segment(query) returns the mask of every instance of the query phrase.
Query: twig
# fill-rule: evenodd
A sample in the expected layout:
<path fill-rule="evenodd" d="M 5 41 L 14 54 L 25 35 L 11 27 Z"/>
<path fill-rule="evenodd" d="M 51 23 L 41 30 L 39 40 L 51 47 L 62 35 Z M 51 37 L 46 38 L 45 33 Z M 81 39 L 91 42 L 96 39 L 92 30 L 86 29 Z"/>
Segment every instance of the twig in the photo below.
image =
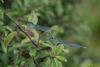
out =
<path fill-rule="evenodd" d="M 9 19 L 14 22 L 20 31 L 21 31 L 28 37 L 31 42 L 36 48 L 40 49 L 39 45 L 36 44 L 35 41 L 32 40 L 30 35 L 23 30 L 19 24 L 18 25 L 16 21 L 15 23 L 15 20 L 13 20 L 7 13 L 6 16 L 8 16 Z"/>

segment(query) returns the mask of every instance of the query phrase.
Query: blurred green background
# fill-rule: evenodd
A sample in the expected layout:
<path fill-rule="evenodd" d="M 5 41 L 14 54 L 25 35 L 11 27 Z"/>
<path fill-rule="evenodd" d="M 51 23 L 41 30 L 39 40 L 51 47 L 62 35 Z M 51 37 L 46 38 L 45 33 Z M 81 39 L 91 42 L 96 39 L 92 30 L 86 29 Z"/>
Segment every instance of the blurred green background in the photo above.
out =
<path fill-rule="evenodd" d="M 69 51 L 70 52 L 66 55 L 63 55 L 67 58 L 67 62 L 61 62 L 63 63 L 63 67 L 100 67 L 100 0 L 0 0 L 0 36 L 1 41 L 3 37 L 5 37 L 11 32 L 12 32 L 14 26 L 11 25 L 13 25 L 9 19 L 4 15 L 5 13 L 6 12 L 10 14 L 15 19 L 22 19 L 27 20 L 26 17 L 29 16 L 34 15 L 33 11 L 38 15 L 38 24 L 50 27 L 54 29 L 57 37 L 63 38 L 63 39 L 67 40 L 71 40 L 79 43 L 84 45 L 88 47 L 84 49 L 70 48 L 71 47 L 67 48 Z M 9 65 L 13 65 L 13 62 L 10 64 L 9 58 L 8 60 L 9 62 L 5 65 L 9 64 L 7 65 L 9 66 L 3 66 L 2 62 L 6 62 L 5 61 L 6 58 L 4 56 L 2 56 L 2 49 L 1 49 L 2 47 L 0 45 L 0 57 L 1 55 L 0 61 L 0 67 L 10 67 Z M 34 24 L 37 20 L 32 19 L 32 23 L 34 20 Z M 13 67 L 18 67 L 16 66 L 10 66 Z M 27 67 L 32 67 L 30 66 L 24 66 Z M 1 59 L 2 57 L 3 57 L 3 61 Z M 24 22 L 21 24 L 25 23 L 27 22 Z M 22 66 L 17 66 L 20 67 Z"/>

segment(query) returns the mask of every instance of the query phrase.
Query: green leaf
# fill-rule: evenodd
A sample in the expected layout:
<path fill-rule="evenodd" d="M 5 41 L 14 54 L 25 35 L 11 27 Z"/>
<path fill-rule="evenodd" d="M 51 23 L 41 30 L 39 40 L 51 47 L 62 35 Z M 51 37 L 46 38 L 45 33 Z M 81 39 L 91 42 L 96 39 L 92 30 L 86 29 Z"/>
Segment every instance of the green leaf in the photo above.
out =
<path fill-rule="evenodd" d="M 49 67 L 63 67 L 61 62 L 56 59 L 52 60 Z"/>
<path fill-rule="evenodd" d="M 5 52 L 3 55 L 2 53 L 1 60 L 3 63 L 4 67 L 6 67 L 6 66 L 8 63 L 8 56 Z"/>
<path fill-rule="evenodd" d="M 5 53 L 7 53 L 7 48 L 8 47 L 4 46 L 4 44 L 2 44 L 2 48 Z"/>
<path fill-rule="evenodd" d="M 63 67 L 61 62 L 55 58 L 54 59 L 52 58 L 47 58 L 43 65 L 43 67 Z"/>
<path fill-rule="evenodd" d="M 21 8 L 23 7 L 22 2 L 20 0 L 16 0 L 17 5 Z"/>
<path fill-rule="evenodd" d="M 11 32 L 13 30 L 8 26 L 4 26 L 4 28 Z"/>
<path fill-rule="evenodd" d="M 55 9 L 58 16 L 61 16 L 63 13 L 63 7 L 61 1 L 62 0 L 58 0 L 57 2 L 56 0 L 56 6 L 55 4 L 56 9 Z"/>
<path fill-rule="evenodd" d="M 67 54 L 69 53 L 69 50 L 67 49 L 63 49 L 63 52 Z"/>
<path fill-rule="evenodd" d="M 29 5 L 29 1 L 28 0 L 24 0 L 24 7 L 28 6 Z"/>
<path fill-rule="evenodd" d="M 4 38 L 4 43 L 2 45 L 3 50 L 6 54 L 7 50 L 7 47 L 9 44 L 13 39 L 16 34 L 16 32 L 13 32 L 11 33 Z"/>
<path fill-rule="evenodd" d="M 51 54 L 56 55 L 57 55 L 61 54 L 64 48 L 64 46 L 63 45 L 59 45 L 55 47 L 53 47 Z"/>
<path fill-rule="evenodd" d="M 35 14 L 34 10 L 32 13 L 27 16 L 28 17 L 28 21 L 34 23 L 32 24 L 37 24 L 38 22 L 38 17 L 36 12 Z"/>
<path fill-rule="evenodd" d="M 34 63 L 33 58 L 28 58 L 30 59 L 25 60 L 24 66 L 27 67 L 36 67 Z"/>
<path fill-rule="evenodd" d="M 64 47 L 63 45 L 58 45 L 56 50 L 57 54 L 59 54 L 63 51 Z"/>
<path fill-rule="evenodd" d="M 55 60 L 56 66 L 54 67 L 63 67 L 61 62 L 56 59 Z"/>
<path fill-rule="evenodd" d="M 29 53 L 31 57 L 34 57 L 36 54 L 36 50 L 34 49 L 30 49 Z"/>
<path fill-rule="evenodd" d="M 44 41 L 40 40 L 39 43 L 47 47 L 51 47 L 52 49 L 53 46 L 51 44 L 43 42 Z"/>
<path fill-rule="evenodd" d="M 16 32 L 12 32 L 4 38 L 4 45 L 6 46 L 10 45 L 9 44 L 12 40 L 16 34 Z"/>
<path fill-rule="evenodd" d="M 61 56 L 55 56 L 58 60 L 62 61 L 67 62 L 67 59 L 65 57 Z"/>
<path fill-rule="evenodd" d="M 24 44 L 30 42 L 29 38 L 26 38 L 22 40 L 21 43 Z M 35 40 L 35 38 L 33 37 L 30 38 L 33 40 Z"/>
<path fill-rule="evenodd" d="M 52 59 L 48 58 L 42 63 L 45 63 L 41 66 L 44 67 L 49 67 L 50 65 L 51 60 Z"/>

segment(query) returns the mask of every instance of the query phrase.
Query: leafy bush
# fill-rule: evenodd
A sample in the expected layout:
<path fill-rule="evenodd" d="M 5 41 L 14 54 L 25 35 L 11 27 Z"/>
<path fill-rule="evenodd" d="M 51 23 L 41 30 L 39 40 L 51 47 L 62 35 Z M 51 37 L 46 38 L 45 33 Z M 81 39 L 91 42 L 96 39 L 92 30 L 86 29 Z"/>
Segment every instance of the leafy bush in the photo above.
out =
<path fill-rule="evenodd" d="M 91 58 L 85 59 L 83 58 L 86 58 L 88 54 L 84 53 L 84 49 L 77 49 L 71 48 L 65 45 L 70 45 L 70 43 L 67 44 L 60 44 L 59 42 L 60 40 L 57 41 L 55 37 L 61 38 L 65 39 L 66 43 L 67 43 L 67 40 L 74 41 L 83 44 L 88 44 L 91 39 L 92 34 L 93 36 L 91 29 L 90 30 L 92 24 L 86 22 L 85 18 L 88 20 L 92 17 L 90 13 L 85 8 L 81 8 L 81 6 L 77 6 L 76 4 L 81 2 L 81 0 L 38 0 L 0 0 L 0 67 L 64 67 L 68 66 L 69 67 L 88 67 L 93 66 L 93 64 L 92 60 L 89 59 Z M 32 23 L 30 24 L 37 25 L 41 25 L 41 27 L 39 31 L 38 29 L 29 27 L 28 25 L 31 21 Z M 79 16 L 82 14 L 81 11 L 82 9 L 85 10 L 83 16 Z M 44 29 L 44 26 L 49 27 L 51 27 L 49 29 L 47 28 L 45 29 L 46 31 L 42 30 L 42 28 Z M 90 24 L 90 28 L 89 25 L 88 24 Z M 76 44 L 75 42 L 74 46 Z M 78 7 L 79 9 L 76 8 Z M 80 13 L 79 15 L 77 14 Z M 49 31 L 50 29 L 50 32 L 47 31 Z M 68 51 L 70 50 L 71 52 Z"/>

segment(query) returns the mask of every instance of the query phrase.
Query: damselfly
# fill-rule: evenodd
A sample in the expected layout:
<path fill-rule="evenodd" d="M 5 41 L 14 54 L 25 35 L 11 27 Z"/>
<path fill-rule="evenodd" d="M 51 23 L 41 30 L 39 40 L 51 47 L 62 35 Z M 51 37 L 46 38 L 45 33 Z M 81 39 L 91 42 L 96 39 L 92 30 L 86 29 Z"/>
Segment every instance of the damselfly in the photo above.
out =
<path fill-rule="evenodd" d="M 48 27 L 36 24 L 31 23 L 33 22 L 28 22 L 27 25 L 28 27 L 37 29 L 38 30 L 45 32 L 50 32 L 52 30 Z"/>
<path fill-rule="evenodd" d="M 41 35 L 40 40 L 44 40 L 44 42 L 48 42 L 48 40 L 52 42 L 52 44 L 57 45 L 63 44 L 64 46 L 68 46 L 74 48 L 88 48 L 82 44 L 84 43 L 78 42 L 77 42 L 70 40 L 66 40 L 56 37 L 52 34 L 53 35 L 49 34 L 42 34 L 42 37 Z"/>
<path fill-rule="evenodd" d="M 48 39 L 53 40 L 51 41 L 57 44 L 62 44 L 67 45 L 71 47 L 78 48 L 87 48 L 84 46 L 82 46 L 78 44 L 74 43 L 70 41 L 62 40 L 64 39 L 57 38 L 51 33 L 51 29 L 48 27 L 43 26 L 36 24 L 36 25 L 30 22 L 27 24 L 28 27 L 36 29 L 44 32 L 44 33 L 48 33 L 50 35 L 46 37 L 48 37 Z M 44 36 L 42 35 L 44 38 L 45 36 L 44 34 Z M 42 37 L 39 38 L 42 39 Z"/>

